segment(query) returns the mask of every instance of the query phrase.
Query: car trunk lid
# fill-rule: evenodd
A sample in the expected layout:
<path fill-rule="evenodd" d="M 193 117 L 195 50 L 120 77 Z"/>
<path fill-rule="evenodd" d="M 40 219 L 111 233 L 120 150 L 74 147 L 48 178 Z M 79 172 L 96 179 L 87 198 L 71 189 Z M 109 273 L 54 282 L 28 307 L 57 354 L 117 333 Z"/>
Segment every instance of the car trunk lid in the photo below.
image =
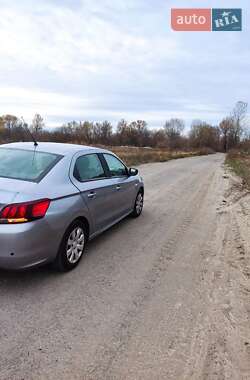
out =
<path fill-rule="evenodd" d="M 8 204 L 19 202 L 21 202 L 26 199 L 21 200 L 23 199 L 22 194 L 24 197 L 24 194 L 30 193 L 35 184 L 31 182 L 12 179 L 6 178 L 0 178 L 0 209 L 4 206 Z"/>

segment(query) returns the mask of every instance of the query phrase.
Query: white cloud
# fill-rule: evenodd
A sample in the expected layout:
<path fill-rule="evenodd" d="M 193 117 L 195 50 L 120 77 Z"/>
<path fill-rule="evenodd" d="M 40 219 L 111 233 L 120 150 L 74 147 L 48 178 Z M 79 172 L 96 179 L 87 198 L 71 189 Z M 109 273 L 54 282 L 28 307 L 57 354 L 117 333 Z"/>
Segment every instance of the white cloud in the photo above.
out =
<path fill-rule="evenodd" d="M 0 103 L 5 114 L 14 114 L 19 117 L 23 116 L 29 123 L 36 112 L 46 116 L 48 120 L 55 115 L 59 115 L 61 118 L 66 117 L 66 118 L 72 116 L 72 111 L 76 118 L 82 118 L 84 109 L 89 109 L 90 103 L 88 99 L 81 98 L 62 94 L 59 93 L 43 92 L 35 90 L 29 90 L 21 88 L 0 88 Z"/>

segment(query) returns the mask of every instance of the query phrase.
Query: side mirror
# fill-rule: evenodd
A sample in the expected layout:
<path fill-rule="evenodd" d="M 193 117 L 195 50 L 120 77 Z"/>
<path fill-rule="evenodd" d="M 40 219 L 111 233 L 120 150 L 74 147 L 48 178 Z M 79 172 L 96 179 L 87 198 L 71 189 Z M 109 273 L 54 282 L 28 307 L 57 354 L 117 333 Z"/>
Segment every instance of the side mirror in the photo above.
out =
<path fill-rule="evenodd" d="M 134 168 L 129 168 L 129 172 L 128 170 L 129 176 L 136 176 L 138 173 L 138 169 Z"/>

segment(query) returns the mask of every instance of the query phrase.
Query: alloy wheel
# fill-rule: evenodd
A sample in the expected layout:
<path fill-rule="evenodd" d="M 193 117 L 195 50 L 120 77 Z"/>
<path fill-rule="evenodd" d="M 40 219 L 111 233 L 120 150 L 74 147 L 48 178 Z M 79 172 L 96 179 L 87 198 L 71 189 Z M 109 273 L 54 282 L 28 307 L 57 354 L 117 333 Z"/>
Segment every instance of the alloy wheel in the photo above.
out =
<path fill-rule="evenodd" d="M 138 215 L 142 212 L 143 206 L 143 197 L 142 193 L 139 193 L 137 196 L 136 200 L 136 204 L 135 205 L 136 211 Z"/>
<path fill-rule="evenodd" d="M 67 258 L 70 264 L 74 264 L 78 262 L 81 257 L 83 253 L 85 243 L 85 239 L 84 230 L 80 227 L 79 226 L 74 229 L 73 230 L 69 236 L 66 249 Z"/>

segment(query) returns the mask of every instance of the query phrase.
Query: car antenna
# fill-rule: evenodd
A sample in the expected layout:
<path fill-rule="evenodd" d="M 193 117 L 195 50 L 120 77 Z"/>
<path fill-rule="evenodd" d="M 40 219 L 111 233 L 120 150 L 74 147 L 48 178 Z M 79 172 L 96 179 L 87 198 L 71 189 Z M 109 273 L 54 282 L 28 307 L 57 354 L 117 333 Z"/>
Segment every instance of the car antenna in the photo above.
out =
<path fill-rule="evenodd" d="M 21 117 L 22 122 L 22 126 L 24 130 L 25 130 L 27 134 L 29 134 L 34 144 L 34 147 L 37 147 L 38 145 L 38 143 L 34 137 L 32 133 L 28 127 L 27 122 L 26 124 L 23 117 Z"/>

